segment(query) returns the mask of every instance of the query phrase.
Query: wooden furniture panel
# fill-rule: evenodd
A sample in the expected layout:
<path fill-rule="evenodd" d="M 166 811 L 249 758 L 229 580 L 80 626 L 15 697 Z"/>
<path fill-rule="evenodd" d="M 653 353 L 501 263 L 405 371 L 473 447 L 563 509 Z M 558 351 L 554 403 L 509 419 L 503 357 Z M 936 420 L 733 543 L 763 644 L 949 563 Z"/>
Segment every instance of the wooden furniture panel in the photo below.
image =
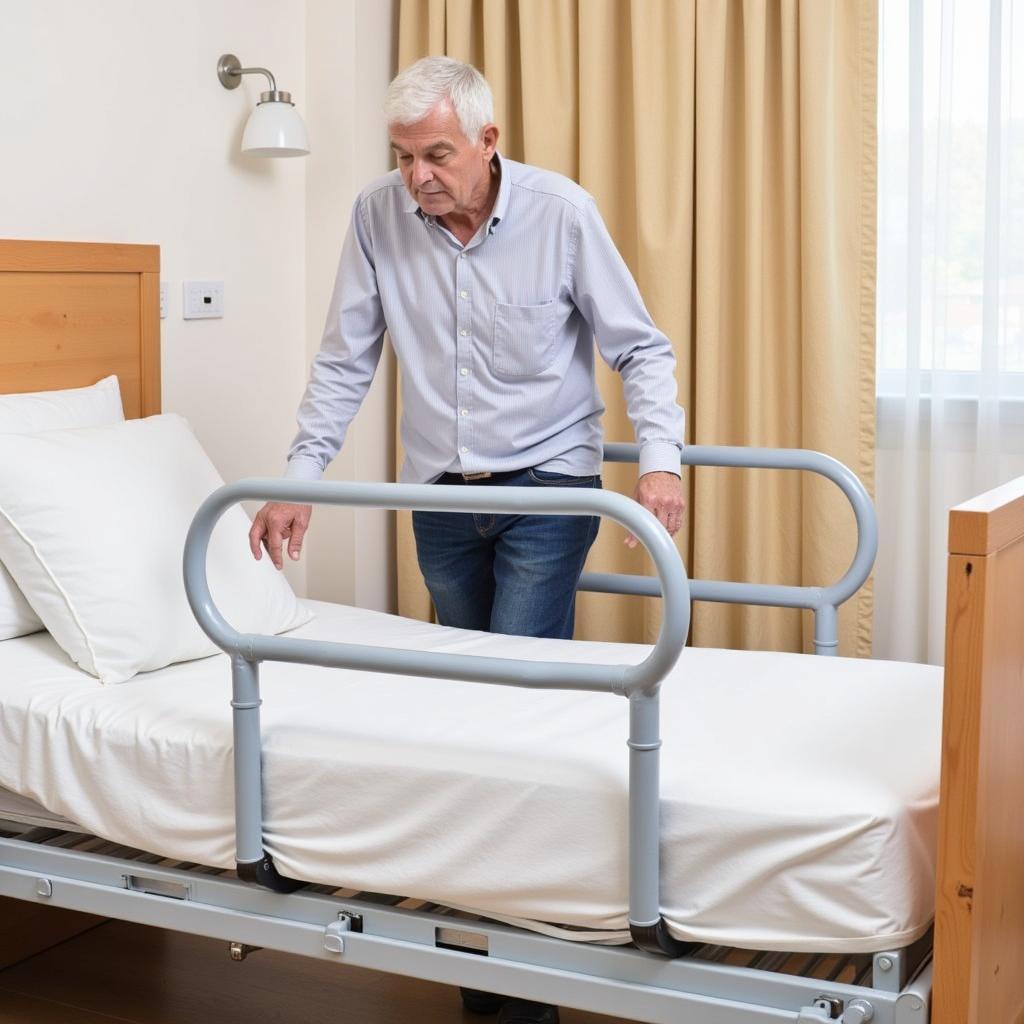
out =
<path fill-rule="evenodd" d="M 1020 1024 L 1024 1019 L 1024 842 L 1024 540 L 1024 481 L 1024 477 L 950 511 L 944 723 L 936 904 L 934 1024 Z"/>
<path fill-rule="evenodd" d="M 86 386 L 111 373 L 118 374 L 126 416 L 132 418 L 160 412 L 159 281 L 159 249 L 155 246 L 129 246 L 80 243 L 0 241 L 0 392 L 6 393 Z"/>
<path fill-rule="evenodd" d="M 154 245 L 0 239 L 0 271 L 80 272 L 95 273 L 159 273 L 160 266 L 159 247 Z"/>

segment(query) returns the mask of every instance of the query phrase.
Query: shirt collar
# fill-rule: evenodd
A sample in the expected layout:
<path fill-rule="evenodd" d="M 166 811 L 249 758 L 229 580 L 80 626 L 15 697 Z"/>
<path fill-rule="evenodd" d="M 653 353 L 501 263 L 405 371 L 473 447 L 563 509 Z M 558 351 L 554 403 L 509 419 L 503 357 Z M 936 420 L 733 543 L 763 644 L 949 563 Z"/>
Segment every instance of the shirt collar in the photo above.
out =
<path fill-rule="evenodd" d="M 497 225 L 501 222 L 505 215 L 508 207 L 511 184 L 509 180 L 509 169 L 496 150 L 491 163 L 496 167 L 500 176 L 499 189 L 490 217 L 490 222 L 488 226 L 488 233 L 492 233 Z M 434 218 L 424 213 L 412 195 L 405 188 L 406 196 L 404 210 L 409 213 L 416 213 L 425 223 L 433 223 Z"/>
<path fill-rule="evenodd" d="M 502 159 L 497 149 L 492 160 L 500 175 L 499 190 L 490 217 L 489 234 L 503 220 L 506 214 L 509 201 L 511 183 L 509 179 L 510 169 Z"/>

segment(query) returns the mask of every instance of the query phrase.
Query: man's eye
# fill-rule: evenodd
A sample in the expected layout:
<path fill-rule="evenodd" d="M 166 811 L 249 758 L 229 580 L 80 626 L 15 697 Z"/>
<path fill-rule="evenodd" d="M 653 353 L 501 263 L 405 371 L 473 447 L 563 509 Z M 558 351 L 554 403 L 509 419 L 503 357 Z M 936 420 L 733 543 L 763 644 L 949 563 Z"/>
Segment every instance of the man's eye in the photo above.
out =
<path fill-rule="evenodd" d="M 398 158 L 400 163 L 406 163 L 411 162 L 412 158 L 410 155 L 400 155 Z"/>

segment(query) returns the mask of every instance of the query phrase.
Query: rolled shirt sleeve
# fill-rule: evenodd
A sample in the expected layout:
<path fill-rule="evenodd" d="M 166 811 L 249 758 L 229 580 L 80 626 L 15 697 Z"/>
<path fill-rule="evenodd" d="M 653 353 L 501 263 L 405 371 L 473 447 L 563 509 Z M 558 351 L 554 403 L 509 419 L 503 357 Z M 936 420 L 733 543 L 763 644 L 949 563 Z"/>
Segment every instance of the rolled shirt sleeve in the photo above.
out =
<path fill-rule="evenodd" d="M 680 454 L 684 437 L 685 415 L 678 403 L 674 353 L 667 337 L 654 325 L 631 274 L 616 247 L 592 199 L 580 207 L 572 277 L 573 300 L 593 332 L 603 360 L 622 377 L 627 409 L 640 450 L 639 474 L 663 470 L 680 476 Z"/>

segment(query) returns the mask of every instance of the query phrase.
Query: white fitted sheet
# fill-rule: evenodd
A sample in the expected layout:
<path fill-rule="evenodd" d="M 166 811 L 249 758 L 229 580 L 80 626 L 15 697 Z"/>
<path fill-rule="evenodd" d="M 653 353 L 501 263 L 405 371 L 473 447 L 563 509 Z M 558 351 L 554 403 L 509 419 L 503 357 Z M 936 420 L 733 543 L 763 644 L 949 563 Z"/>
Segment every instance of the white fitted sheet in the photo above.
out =
<path fill-rule="evenodd" d="M 6 789 L 0 787 L 0 821 L 14 822 L 27 825 L 68 830 L 81 831 L 80 827 L 55 814 L 35 801 Z"/>
<path fill-rule="evenodd" d="M 627 704 L 614 696 L 522 689 L 268 663 L 262 667 L 266 846 L 283 874 L 313 882 L 429 899 L 502 917 L 570 925 L 625 939 L 627 901 Z M 874 951 L 911 942 L 925 931 L 932 917 L 941 720 L 942 670 L 931 666 L 783 654 L 687 649 L 662 689 L 662 908 L 676 937 L 723 945 L 819 952 Z M 106 688 L 75 667 L 45 633 L 0 642 L 0 784 L 99 835 L 176 859 L 233 867 L 233 817 L 229 665 L 224 655 L 176 665 Z M 309 601 L 317 617 L 291 635 L 383 646 L 549 660 L 637 662 L 648 647 L 504 637 L 440 627 L 363 610 Z"/>

